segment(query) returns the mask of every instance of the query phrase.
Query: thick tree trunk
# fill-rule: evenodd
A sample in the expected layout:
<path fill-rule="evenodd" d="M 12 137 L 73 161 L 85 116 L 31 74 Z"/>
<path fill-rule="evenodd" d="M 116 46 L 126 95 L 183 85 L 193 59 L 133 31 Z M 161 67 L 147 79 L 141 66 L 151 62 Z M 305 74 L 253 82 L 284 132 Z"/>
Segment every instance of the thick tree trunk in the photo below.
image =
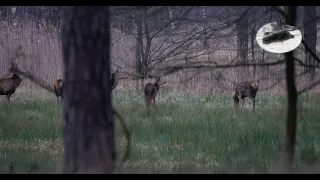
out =
<path fill-rule="evenodd" d="M 286 124 L 285 133 L 284 160 L 284 167 L 285 173 L 292 173 L 292 166 L 294 159 L 295 149 L 296 137 L 297 115 L 297 92 L 295 82 L 295 68 L 294 64 L 293 51 L 290 52 L 286 53 L 285 52 L 286 72 L 287 97 L 288 108 Z M 296 11 L 297 7 L 295 6 L 288 6 L 284 8 L 287 15 L 286 22 L 286 24 L 290 25 L 295 26 L 296 20 Z"/>
<path fill-rule="evenodd" d="M 116 156 L 114 140 L 114 123 L 112 111 L 111 97 L 109 92 L 108 81 L 110 74 L 110 40 L 109 17 L 109 7 L 99 6 L 72 6 L 67 8 L 63 24 L 63 39 L 64 77 L 65 81 L 63 90 L 64 96 L 63 107 L 65 123 L 64 132 L 64 173 L 112 173 L 114 169 Z"/>

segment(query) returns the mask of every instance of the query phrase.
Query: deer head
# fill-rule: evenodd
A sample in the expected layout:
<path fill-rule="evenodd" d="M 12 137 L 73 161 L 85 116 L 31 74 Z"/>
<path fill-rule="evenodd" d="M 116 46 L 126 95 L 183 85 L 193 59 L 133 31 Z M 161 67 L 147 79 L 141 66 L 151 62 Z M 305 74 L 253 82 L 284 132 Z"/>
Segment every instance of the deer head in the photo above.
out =
<path fill-rule="evenodd" d="M 161 81 L 160 76 L 157 76 L 154 84 L 160 86 L 165 84 L 167 82 L 165 81 Z"/>
<path fill-rule="evenodd" d="M 258 89 L 259 85 L 259 80 L 255 80 L 257 81 L 253 81 L 251 84 L 251 87 L 254 89 Z"/>

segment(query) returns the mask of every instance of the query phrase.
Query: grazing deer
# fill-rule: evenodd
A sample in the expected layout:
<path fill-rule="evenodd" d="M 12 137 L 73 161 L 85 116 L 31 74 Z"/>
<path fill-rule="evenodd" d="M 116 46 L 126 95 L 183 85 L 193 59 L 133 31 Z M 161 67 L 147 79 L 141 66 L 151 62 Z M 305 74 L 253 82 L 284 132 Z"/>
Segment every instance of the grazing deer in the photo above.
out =
<path fill-rule="evenodd" d="M 14 94 L 17 88 L 20 84 L 22 80 L 19 76 L 18 74 L 14 73 L 13 74 L 11 77 L 7 78 L 1 78 L 0 81 L 0 95 L 6 95 L 7 101 L 9 104 L 10 102 L 10 98 L 12 94 Z"/>
<path fill-rule="evenodd" d="M 57 102 L 58 104 L 61 103 L 62 97 L 63 99 L 63 93 L 62 95 L 63 91 L 63 80 L 61 79 L 57 79 L 59 80 L 56 80 L 54 84 L 54 88 L 55 94 L 57 98 Z"/>
<path fill-rule="evenodd" d="M 118 84 L 120 79 L 126 79 L 129 77 L 127 76 L 120 76 L 119 73 L 118 69 L 113 73 L 111 75 L 109 81 L 109 86 L 110 86 L 112 87 L 111 91 L 112 91 L 116 88 Z"/>
<path fill-rule="evenodd" d="M 233 98 L 234 100 L 234 105 L 237 109 L 238 108 L 240 101 L 241 99 L 242 101 L 242 107 L 243 107 L 245 100 L 246 97 L 249 97 L 253 102 L 253 111 L 255 111 L 255 100 L 256 94 L 258 90 L 259 84 L 259 80 L 255 81 L 246 81 L 238 83 L 235 88 L 235 94 Z"/>
<path fill-rule="evenodd" d="M 157 94 L 158 90 L 159 92 L 160 85 L 164 85 L 166 83 L 165 81 L 161 81 L 159 76 L 157 77 L 156 78 L 155 83 L 148 83 L 145 85 L 144 92 L 146 103 L 148 111 L 148 114 L 150 114 L 150 105 L 152 102 L 153 101 L 154 106 L 155 104 L 155 98 Z"/>

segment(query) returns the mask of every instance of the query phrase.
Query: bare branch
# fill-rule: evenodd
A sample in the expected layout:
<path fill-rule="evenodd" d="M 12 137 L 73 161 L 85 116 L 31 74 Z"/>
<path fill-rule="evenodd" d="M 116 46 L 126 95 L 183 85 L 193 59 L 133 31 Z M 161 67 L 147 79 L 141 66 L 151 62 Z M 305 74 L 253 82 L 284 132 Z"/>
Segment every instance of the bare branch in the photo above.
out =
<path fill-rule="evenodd" d="M 302 89 L 298 91 L 298 95 L 304 94 L 303 93 L 308 91 L 312 89 L 318 85 L 320 84 L 320 79 L 314 82 L 310 85 L 306 87 L 305 87 Z"/>
<path fill-rule="evenodd" d="M 25 70 L 23 70 L 20 68 L 18 66 L 15 62 L 11 61 L 11 66 L 10 70 L 16 73 L 25 77 L 31 81 L 32 82 L 36 84 L 46 90 L 52 93 L 55 93 L 53 88 L 48 84 L 39 78 L 35 76 L 29 72 Z"/>
<path fill-rule="evenodd" d="M 198 65 L 194 63 L 189 63 L 189 65 L 175 66 L 169 66 L 161 69 L 160 71 L 165 72 L 165 74 L 171 74 L 180 70 L 185 69 L 212 69 L 217 68 L 215 69 L 222 68 L 231 68 L 247 66 L 256 66 L 260 67 L 271 66 L 279 65 L 284 63 L 284 60 L 278 60 L 280 61 L 276 61 L 267 63 L 241 63 L 235 64 L 217 65 L 219 64 L 211 65 L 213 64 L 212 62 L 202 63 L 199 65 Z"/>

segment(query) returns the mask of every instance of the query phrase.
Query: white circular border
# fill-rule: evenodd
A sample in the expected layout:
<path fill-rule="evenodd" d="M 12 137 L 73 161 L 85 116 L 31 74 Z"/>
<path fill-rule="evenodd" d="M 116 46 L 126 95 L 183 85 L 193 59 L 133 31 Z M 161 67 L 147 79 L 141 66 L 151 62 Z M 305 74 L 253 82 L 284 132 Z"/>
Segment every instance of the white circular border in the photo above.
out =
<path fill-rule="evenodd" d="M 289 52 L 297 48 L 301 43 L 302 39 L 302 35 L 300 30 L 289 31 L 289 33 L 295 36 L 296 37 L 283 41 L 279 42 L 275 42 L 268 44 L 264 44 L 262 40 L 266 31 L 271 31 L 272 29 L 271 23 L 275 23 L 273 22 L 266 24 L 260 28 L 257 32 L 256 36 L 256 40 L 259 46 L 265 50 L 272 53 L 278 53 L 276 54 Z"/>

